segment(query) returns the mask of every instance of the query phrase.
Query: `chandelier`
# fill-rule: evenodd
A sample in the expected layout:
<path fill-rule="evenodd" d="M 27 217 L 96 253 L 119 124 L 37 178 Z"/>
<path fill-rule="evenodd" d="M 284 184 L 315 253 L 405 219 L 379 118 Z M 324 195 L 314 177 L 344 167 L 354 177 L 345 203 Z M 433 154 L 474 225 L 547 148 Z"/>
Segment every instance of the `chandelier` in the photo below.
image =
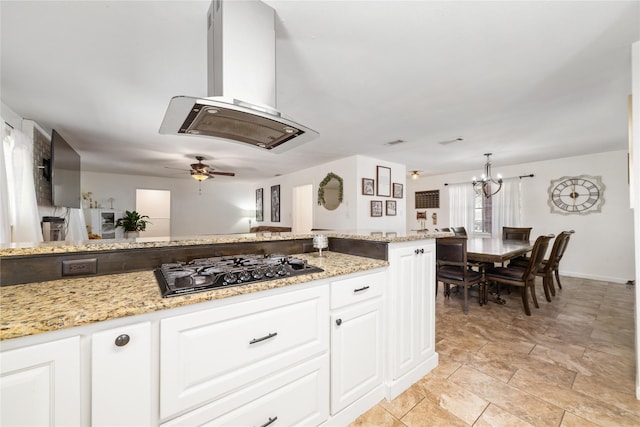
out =
<path fill-rule="evenodd" d="M 474 176 L 472 181 L 473 187 L 477 194 L 483 194 L 487 199 L 499 192 L 502 186 L 503 180 L 499 173 L 496 179 L 492 178 L 491 172 L 491 168 L 490 157 L 493 153 L 486 153 L 484 154 L 487 158 L 486 163 L 484 167 L 484 172 L 481 177 L 479 181 Z M 492 192 L 494 186 L 498 187 Z"/>

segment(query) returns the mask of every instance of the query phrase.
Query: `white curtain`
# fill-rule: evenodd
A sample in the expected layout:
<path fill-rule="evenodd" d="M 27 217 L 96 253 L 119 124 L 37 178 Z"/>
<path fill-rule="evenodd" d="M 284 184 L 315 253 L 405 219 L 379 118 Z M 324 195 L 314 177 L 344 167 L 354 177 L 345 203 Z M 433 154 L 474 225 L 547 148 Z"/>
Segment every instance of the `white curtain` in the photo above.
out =
<path fill-rule="evenodd" d="M 0 243 L 23 242 L 41 242 L 43 238 L 41 229 L 33 176 L 33 141 L 19 130 L 11 129 L 2 120 L 3 128 L 3 141 L 0 153 L 0 201 Z"/>
<path fill-rule="evenodd" d="M 502 236 L 502 226 L 521 227 L 520 178 L 510 178 L 503 181 L 502 189 L 492 197 L 492 236 Z"/>
<path fill-rule="evenodd" d="M 67 208 L 67 216 L 66 221 L 67 227 L 66 229 L 65 240 L 70 241 L 80 241 L 88 239 L 88 234 L 84 214 L 82 209 L 77 209 Z"/>
<path fill-rule="evenodd" d="M 464 226 L 468 234 L 473 234 L 474 230 L 474 196 L 475 194 L 472 185 L 468 183 L 463 183 L 459 184 L 449 184 L 449 210 L 450 214 L 449 223 L 451 227 L 455 227 Z"/>

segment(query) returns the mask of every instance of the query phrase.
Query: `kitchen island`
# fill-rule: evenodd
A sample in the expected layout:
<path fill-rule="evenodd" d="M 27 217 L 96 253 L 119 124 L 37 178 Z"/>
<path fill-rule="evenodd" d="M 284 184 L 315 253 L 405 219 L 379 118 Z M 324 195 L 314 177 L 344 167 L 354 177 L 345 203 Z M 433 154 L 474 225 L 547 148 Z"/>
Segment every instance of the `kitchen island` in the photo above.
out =
<path fill-rule="evenodd" d="M 150 250 L 149 244 L 162 251 L 190 247 L 222 248 L 247 240 L 252 244 L 267 242 L 303 243 L 303 251 L 294 254 L 325 271 L 162 299 L 153 271 L 148 270 L 51 280 L 0 287 L 2 395 L 11 397 L 12 414 L 17 417 L 43 413 L 34 423 L 100 425 L 190 425 L 211 421 L 223 424 L 263 424 L 277 416 L 280 424 L 345 425 L 385 397 L 392 399 L 437 365 L 435 349 L 434 273 L 436 235 L 366 236 L 327 233 L 337 249 L 370 250 L 361 244 L 371 242 L 377 255 L 381 244 L 385 249 L 383 259 L 329 251 L 322 258 L 304 245 L 313 235 L 224 236 L 193 241 L 135 242 L 119 251 Z M 37 378 L 32 386 L 54 391 L 33 410 L 19 403 L 23 396 L 12 385 Z M 30 248 L 6 248 L 0 260 L 25 257 L 31 261 L 48 256 L 47 245 Z M 95 255 L 101 252 L 93 244 L 52 246 L 65 256 Z M 101 250 L 112 255 L 115 247 L 99 242 Z M 279 416 L 270 413 L 279 407 Z"/>

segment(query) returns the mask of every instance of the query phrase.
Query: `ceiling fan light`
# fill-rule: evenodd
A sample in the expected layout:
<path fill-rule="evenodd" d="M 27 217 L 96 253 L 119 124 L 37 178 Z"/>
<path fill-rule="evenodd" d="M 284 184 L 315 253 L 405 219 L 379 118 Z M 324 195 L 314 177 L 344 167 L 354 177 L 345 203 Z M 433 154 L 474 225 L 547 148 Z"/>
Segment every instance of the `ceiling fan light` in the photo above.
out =
<path fill-rule="evenodd" d="M 419 178 L 419 174 L 418 171 L 412 171 L 411 178 L 415 180 Z"/>
<path fill-rule="evenodd" d="M 210 176 L 207 174 L 197 171 L 191 171 L 191 177 L 200 182 L 201 182 L 209 178 Z"/>

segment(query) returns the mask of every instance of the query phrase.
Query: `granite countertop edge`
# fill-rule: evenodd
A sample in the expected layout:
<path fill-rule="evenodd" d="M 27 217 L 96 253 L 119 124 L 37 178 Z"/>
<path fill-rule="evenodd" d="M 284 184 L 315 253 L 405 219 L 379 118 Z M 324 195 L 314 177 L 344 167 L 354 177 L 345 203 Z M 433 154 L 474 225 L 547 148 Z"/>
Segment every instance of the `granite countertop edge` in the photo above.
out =
<path fill-rule="evenodd" d="M 293 255 L 306 260 L 309 264 L 322 268 L 323 272 L 314 273 L 233 287 L 223 288 L 176 297 L 162 298 L 154 273 L 150 270 L 91 277 L 64 279 L 0 287 L 0 341 L 86 325 L 104 321 L 142 314 L 277 288 L 385 267 L 389 265 L 388 261 L 325 251 L 322 258 L 313 253 Z"/>
<path fill-rule="evenodd" d="M 310 234 L 296 234 L 288 232 L 265 232 L 261 233 L 234 234 L 190 237 L 172 239 L 166 238 L 141 238 L 133 239 L 93 240 L 74 242 L 47 242 L 32 244 L 0 246 L 0 258 L 5 257 L 90 252 L 154 248 L 174 248 L 188 246 L 250 242 L 262 242 L 292 240 L 311 239 L 318 233 Z M 367 234 L 344 232 L 323 232 L 328 238 L 352 239 L 376 242 L 391 243 L 407 242 L 449 236 L 450 232 L 413 232 L 402 235 L 393 232 L 381 233 L 376 232 Z"/>

